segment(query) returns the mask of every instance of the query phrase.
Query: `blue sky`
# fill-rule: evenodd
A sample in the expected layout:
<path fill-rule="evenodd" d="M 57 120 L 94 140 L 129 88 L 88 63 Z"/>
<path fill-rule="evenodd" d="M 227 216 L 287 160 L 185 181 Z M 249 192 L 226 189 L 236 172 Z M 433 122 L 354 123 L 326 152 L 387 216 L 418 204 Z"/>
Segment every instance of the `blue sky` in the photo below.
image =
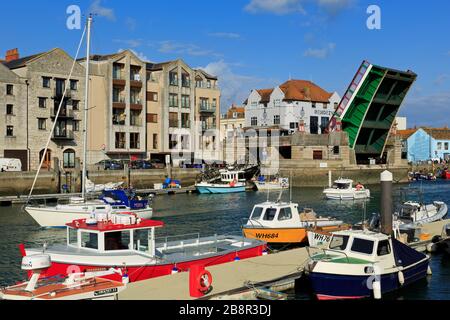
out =
<path fill-rule="evenodd" d="M 7 49 L 18 47 L 22 56 L 61 47 L 73 56 L 82 31 L 66 29 L 66 8 L 72 4 L 79 5 L 84 13 L 96 12 L 92 42 L 93 52 L 103 54 L 129 48 L 145 59 L 158 62 L 181 58 L 194 67 L 201 67 L 218 76 L 222 90 L 222 110 L 232 103 L 242 103 L 251 89 L 272 87 L 290 78 L 311 80 L 327 90 L 343 94 L 362 60 L 367 59 L 372 63 L 404 70 L 411 69 L 419 75 L 401 110 L 401 115 L 407 116 L 409 126 L 420 125 L 444 126 L 449 124 L 450 104 L 450 2 L 446 0 L 423 1 L 306 0 L 165 0 L 139 1 L 100 0 L 70 1 L 41 0 L 2 3 L 0 27 L 3 31 L 0 52 L 4 54 Z M 369 30 L 366 26 L 367 6 L 377 4 L 381 10 L 381 30 Z"/>

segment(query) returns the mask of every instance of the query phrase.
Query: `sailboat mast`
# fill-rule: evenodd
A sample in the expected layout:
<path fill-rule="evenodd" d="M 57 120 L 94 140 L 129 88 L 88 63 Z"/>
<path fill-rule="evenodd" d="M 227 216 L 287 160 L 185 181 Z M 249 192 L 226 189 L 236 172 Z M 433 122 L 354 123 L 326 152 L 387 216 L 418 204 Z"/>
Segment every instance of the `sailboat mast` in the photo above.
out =
<path fill-rule="evenodd" d="M 86 188 L 87 172 L 86 168 L 87 164 L 87 135 L 88 121 L 89 99 L 89 91 L 90 83 L 89 85 L 90 62 L 90 41 L 91 33 L 92 15 L 90 15 L 87 20 L 87 42 L 86 49 L 87 47 L 86 64 L 85 91 L 85 99 L 84 118 L 83 141 L 83 152 L 82 175 L 82 198 L 86 200 Z"/>

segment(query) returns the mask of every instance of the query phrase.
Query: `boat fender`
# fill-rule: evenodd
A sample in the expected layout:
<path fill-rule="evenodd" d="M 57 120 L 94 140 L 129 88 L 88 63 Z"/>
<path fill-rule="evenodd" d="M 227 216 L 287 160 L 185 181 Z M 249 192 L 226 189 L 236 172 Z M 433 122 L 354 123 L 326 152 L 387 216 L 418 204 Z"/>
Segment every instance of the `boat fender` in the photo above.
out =
<path fill-rule="evenodd" d="M 171 274 L 175 274 L 179 272 L 179 270 L 175 265 L 172 269 Z"/>
<path fill-rule="evenodd" d="M 400 285 L 403 286 L 405 282 L 404 275 L 402 271 L 399 271 L 398 274 L 398 280 Z"/>
<path fill-rule="evenodd" d="M 202 271 L 197 277 L 197 281 L 196 282 L 198 286 L 198 291 L 204 295 L 209 294 L 212 290 L 212 280 L 213 280 L 212 276 L 210 272 L 206 270 Z"/>
<path fill-rule="evenodd" d="M 436 251 L 437 249 L 436 250 L 436 245 L 434 243 L 431 243 L 427 244 L 426 248 L 427 252 L 432 253 Z"/>
<path fill-rule="evenodd" d="M 268 255 L 268 252 L 265 248 L 262 252 L 262 254 L 263 256 Z"/>
<path fill-rule="evenodd" d="M 432 275 L 432 271 L 430 266 L 428 266 L 427 271 L 427 275 L 431 275 L 430 276 Z"/>
<path fill-rule="evenodd" d="M 372 284 L 372 288 L 374 296 L 374 298 L 378 300 L 381 299 L 381 284 L 380 280 L 375 280 Z"/>

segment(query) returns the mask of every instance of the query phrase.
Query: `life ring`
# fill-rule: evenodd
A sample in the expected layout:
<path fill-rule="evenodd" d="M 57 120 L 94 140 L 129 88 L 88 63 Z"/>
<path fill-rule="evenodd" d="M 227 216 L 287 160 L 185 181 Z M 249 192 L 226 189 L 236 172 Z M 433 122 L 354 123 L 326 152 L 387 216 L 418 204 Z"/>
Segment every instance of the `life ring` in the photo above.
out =
<path fill-rule="evenodd" d="M 213 279 L 211 274 L 209 271 L 205 270 L 204 271 L 200 273 L 197 277 L 196 281 L 198 288 L 197 286 L 198 291 L 205 295 L 211 292 L 212 290 L 212 283 Z"/>

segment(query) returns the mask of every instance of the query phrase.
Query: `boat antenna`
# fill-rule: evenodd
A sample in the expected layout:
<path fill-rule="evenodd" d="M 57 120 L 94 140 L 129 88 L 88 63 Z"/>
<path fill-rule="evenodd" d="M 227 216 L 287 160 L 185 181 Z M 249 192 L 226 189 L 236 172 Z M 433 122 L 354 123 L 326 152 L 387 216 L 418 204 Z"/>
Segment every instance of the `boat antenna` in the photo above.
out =
<path fill-rule="evenodd" d="M 288 184 L 289 182 L 290 195 L 289 202 L 292 203 L 292 172 L 291 170 L 289 176 L 289 180 Z"/>
<path fill-rule="evenodd" d="M 84 118 L 83 141 L 83 153 L 82 176 L 82 198 L 86 201 L 86 186 L 87 176 L 86 178 L 87 172 L 86 168 L 87 160 L 87 137 L 88 121 L 89 99 L 89 89 L 90 85 L 89 81 L 90 67 L 90 44 L 91 36 L 92 14 L 90 14 L 87 20 L 87 36 L 86 49 L 87 53 L 86 58 L 86 67 L 85 90 L 85 97 Z"/>
<path fill-rule="evenodd" d="M 27 200 L 26 205 L 28 205 L 30 200 L 36 183 L 47 154 L 49 145 L 54 131 L 58 121 L 57 121 L 64 101 L 67 94 L 67 90 L 69 86 L 69 82 L 72 76 L 79 54 L 86 32 L 86 27 L 85 27 L 82 34 L 78 47 L 69 75 L 65 82 L 64 91 L 56 113 L 52 128 L 49 133 L 48 139 L 37 171 L 32 184 Z"/>

